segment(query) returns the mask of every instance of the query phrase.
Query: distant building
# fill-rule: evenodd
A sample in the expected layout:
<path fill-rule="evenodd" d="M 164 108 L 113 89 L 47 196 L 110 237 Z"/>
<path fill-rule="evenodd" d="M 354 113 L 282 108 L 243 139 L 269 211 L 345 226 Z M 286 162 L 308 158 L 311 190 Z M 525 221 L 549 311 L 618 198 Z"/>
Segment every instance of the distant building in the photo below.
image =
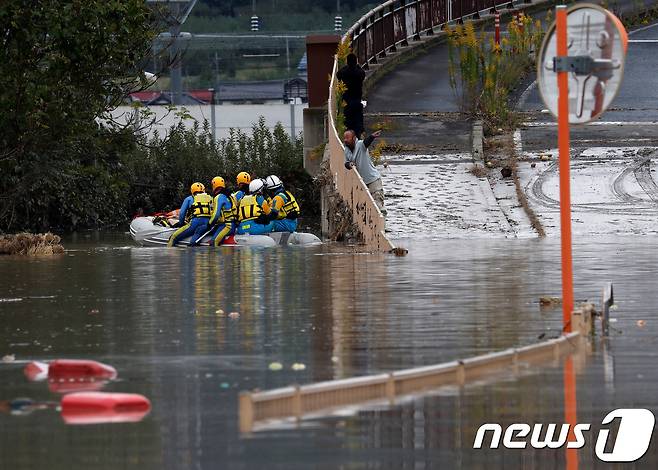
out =
<path fill-rule="evenodd" d="M 289 98 L 300 98 L 302 102 L 307 102 L 307 88 L 306 81 L 299 78 L 294 78 L 288 81 L 279 80 L 226 83 L 221 84 L 215 94 L 216 104 L 229 103 L 240 104 L 245 103 L 256 104 L 289 102 Z M 130 94 L 130 102 L 141 102 L 145 105 L 170 105 L 172 101 L 171 91 L 144 91 Z M 210 104 L 212 97 L 211 92 L 205 88 L 201 90 L 189 90 L 183 93 L 182 99 L 183 105 L 191 105 Z"/>
<path fill-rule="evenodd" d="M 284 102 L 288 102 L 293 99 L 299 98 L 303 104 L 308 101 L 307 82 L 300 78 L 294 78 L 284 83 L 284 96 L 283 98 Z"/>

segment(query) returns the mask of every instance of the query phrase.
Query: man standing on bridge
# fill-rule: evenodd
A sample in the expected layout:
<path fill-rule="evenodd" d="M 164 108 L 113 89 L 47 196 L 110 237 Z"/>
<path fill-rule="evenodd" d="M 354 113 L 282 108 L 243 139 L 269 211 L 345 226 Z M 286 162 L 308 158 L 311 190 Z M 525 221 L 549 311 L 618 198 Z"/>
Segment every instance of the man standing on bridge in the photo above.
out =
<path fill-rule="evenodd" d="M 357 136 L 360 137 L 364 130 L 363 119 L 362 88 L 365 77 L 365 71 L 358 65 L 356 55 L 351 53 L 346 57 L 347 65 L 341 68 L 337 73 L 337 79 L 341 81 L 345 84 L 346 88 L 342 98 L 346 104 L 344 110 L 345 122 L 346 128 L 354 130 Z"/>
<path fill-rule="evenodd" d="M 345 162 L 345 166 L 348 170 L 355 167 L 366 185 L 376 204 L 383 216 L 386 216 L 386 210 L 384 206 L 384 194 L 381 175 L 374 165 L 367 149 L 375 139 L 381 135 L 381 129 L 375 132 L 363 140 L 358 139 L 354 130 L 350 129 L 345 131 L 343 140 L 344 146 Z"/>

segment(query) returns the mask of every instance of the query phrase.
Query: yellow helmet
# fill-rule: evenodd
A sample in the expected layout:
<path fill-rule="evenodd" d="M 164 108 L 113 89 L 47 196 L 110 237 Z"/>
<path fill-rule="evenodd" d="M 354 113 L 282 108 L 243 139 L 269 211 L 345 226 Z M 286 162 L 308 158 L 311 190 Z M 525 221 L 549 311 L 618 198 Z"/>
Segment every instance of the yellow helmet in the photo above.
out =
<path fill-rule="evenodd" d="M 198 192 L 205 192 L 205 187 L 202 183 L 198 182 L 196 182 L 191 185 L 190 190 L 191 194 L 193 195 Z"/>
<path fill-rule="evenodd" d="M 220 177 L 221 176 L 217 176 L 213 178 L 211 183 L 213 192 L 217 190 L 219 188 L 224 188 L 226 187 L 224 178 Z"/>
<path fill-rule="evenodd" d="M 237 176 L 237 183 L 238 185 L 243 184 L 250 184 L 251 180 L 251 176 L 246 172 L 240 172 Z"/>

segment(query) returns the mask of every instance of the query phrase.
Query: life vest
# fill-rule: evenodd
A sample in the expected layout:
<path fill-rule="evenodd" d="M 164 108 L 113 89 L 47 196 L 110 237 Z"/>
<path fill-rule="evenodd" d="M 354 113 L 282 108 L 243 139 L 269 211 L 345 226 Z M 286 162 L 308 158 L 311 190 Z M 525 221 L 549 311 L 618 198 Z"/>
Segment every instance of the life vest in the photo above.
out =
<path fill-rule="evenodd" d="M 211 217 L 213 205 L 213 198 L 209 195 L 205 193 L 196 193 L 193 197 L 193 202 L 190 208 L 191 213 L 191 217 Z"/>
<path fill-rule="evenodd" d="M 254 220 L 264 214 L 264 212 L 260 204 L 258 203 L 256 195 L 244 195 L 240 202 L 239 219 L 242 223 L 242 221 Z"/>
<path fill-rule="evenodd" d="M 298 218 L 300 214 L 300 208 L 294 196 L 287 190 L 274 195 L 279 197 L 283 199 L 284 204 L 279 210 L 277 220 L 285 219 L 290 213 L 296 212 Z"/>
<path fill-rule="evenodd" d="M 228 197 L 229 202 L 231 203 L 231 207 L 227 209 L 224 206 L 221 210 L 220 223 L 226 223 L 236 221 L 238 218 L 238 204 L 234 195 L 230 194 Z"/>

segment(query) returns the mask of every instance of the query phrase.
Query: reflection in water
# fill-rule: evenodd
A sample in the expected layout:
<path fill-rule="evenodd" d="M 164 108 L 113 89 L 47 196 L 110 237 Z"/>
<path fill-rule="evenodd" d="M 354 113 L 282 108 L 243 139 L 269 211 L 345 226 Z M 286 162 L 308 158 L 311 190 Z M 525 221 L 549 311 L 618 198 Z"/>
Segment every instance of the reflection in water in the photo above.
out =
<path fill-rule="evenodd" d="M 106 391 L 139 393 L 151 398 L 153 412 L 140 423 L 66 427 L 55 413 L 37 412 L 20 419 L 0 414 L 0 468 L 136 468 L 142 469 L 217 468 L 437 468 L 565 468 L 565 450 L 472 450 L 476 430 L 484 422 L 564 423 L 565 419 L 565 371 L 561 366 L 502 381 L 442 390 L 438 394 L 391 408 L 359 411 L 356 415 L 305 423 L 301 429 L 273 430 L 242 438 L 237 432 L 237 395 L 241 389 L 264 389 L 433 364 L 529 343 L 560 334 L 560 310 L 540 310 L 536 300 L 543 295 L 560 295 L 559 240 L 431 240 L 409 244 L 409 256 L 354 255 L 332 247 L 305 249 L 127 249 L 103 241 L 66 245 L 75 250 L 56 260 L 1 260 L 0 298 L 24 300 L 0 303 L 0 354 L 16 354 L 17 359 L 90 358 L 111 364 L 119 370 L 119 380 L 106 385 Z M 650 366 L 655 361 L 658 291 L 653 285 L 658 258 L 658 243 L 644 238 L 590 240 L 574 246 L 575 298 L 598 300 L 604 283 L 613 280 L 620 307 L 614 335 L 607 345 L 596 344 L 585 365 L 574 360 L 577 421 L 594 424 L 586 447 L 578 452 L 579 468 L 593 468 L 596 458 L 590 441 L 606 412 L 623 406 L 656 409 L 655 387 L 658 377 Z M 49 402 L 55 397 L 41 384 L 27 382 L 18 364 L 0 367 L 0 397 L 33 397 L 34 402 Z M 654 441 L 641 464 L 658 465 Z M 283 363 L 281 372 L 268 370 L 269 362 Z M 305 371 L 292 371 L 292 363 L 305 363 Z M 241 313 L 237 320 L 227 317 L 232 310 Z"/>
<path fill-rule="evenodd" d="M 570 425 L 569 437 L 569 441 L 575 441 L 575 436 L 574 431 L 575 427 L 578 423 L 577 414 L 577 399 L 576 380 L 573 361 L 570 357 L 565 360 L 563 373 L 564 377 L 564 422 Z M 565 449 L 566 455 L 566 466 L 568 470 L 578 470 L 578 451 L 574 448 L 567 448 Z"/>

